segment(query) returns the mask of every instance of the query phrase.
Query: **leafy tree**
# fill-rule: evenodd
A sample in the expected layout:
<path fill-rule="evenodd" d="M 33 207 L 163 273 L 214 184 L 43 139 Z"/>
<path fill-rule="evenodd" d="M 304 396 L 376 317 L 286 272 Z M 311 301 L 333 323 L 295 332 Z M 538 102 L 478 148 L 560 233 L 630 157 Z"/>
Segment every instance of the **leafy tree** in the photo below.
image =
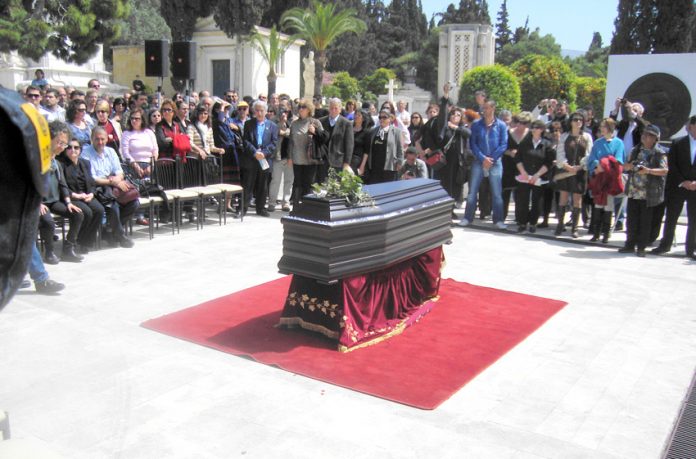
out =
<path fill-rule="evenodd" d="M 499 11 L 497 15 L 496 32 L 496 52 L 500 51 L 502 47 L 511 42 L 513 34 L 509 27 L 509 14 L 507 8 L 507 0 L 503 0 Z"/>
<path fill-rule="evenodd" d="M 285 0 L 283 1 L 271 1 L 269 6 L 264 10 L 261 20 L 260 25 L 264 27 L 271 28 L 274 24 L 279 24 L 283 14 L 289 9 L 298 7 L 301 8 L 308 8 L 311 4 L 311 0 Z"/>
<path fill-rule="evenodd" d="M 332 84 L 325 87 L 324 90 L 324 95 L 328 97 L 338 97 L 344 101 L 348 99 L 355 99 L 360 90 L 360 86 L 358 80 L 350 75 L 346 72 L 339 72 L 334 75 Z"/>
<path fill-rule="evenodd" d="M 360 87 L 362 92 L 365 93 L 369 92 L 373 94 L 381 94 L 385 93 L 385 87 L 388 83 L 390 79 L 395 79 L 396 75 L 393 70 L 386 68 L 378 68 L 373 73 L 362 78 L 360 82 Z"/>
<path fill-rule="evenodd" d="M 682 53 L 689 52 L 692 48 L 692 36 L 694 28 L 696 25 L 696 6 L 693 0 L 657 0 L 655 3 L 657 7 L 657 13 L 655 17 L 654 39 L 653 50 L 654 53 Z"/>
<path fill-rule="evenodd" d="M 570 65 L 574 73 L 579 76 L 594 77 L 601 77 L 606 78 L 607 74 L 608 59 L 609 53 L 609 47 L 603 47 L 601 33 L 595 32 L 591 43 L 588 50 L 585 54 L 574 59 L 565 58 L 566 63 Z"/>
<path fill-rule="evenodd" d="M 439 37 L 440 29 L 437 27 L 432 27 L 430 32 L 419 53 L 416 66 L 417 71 L 416 84 L 423 89 L 436 93 L 437 89 L 438 56 L 439 48 Z"/>
<path fill-rule="evenodd" d="M 577 77 L 576 82 L 576 91 L 577 95 L 576 102 L 578 108 L 582 108 L 591 104 L 596 114 L 601 114 L 604 109 L 604 103 L 606 87 L 606 78 Z"/>
<path fill-rule="evenodd" d="M 529 55 L 515 62 L 511 67 L 512 72 L 517 76 L 522 94 L 522 108 L 531 109 L 541 100 L 547 98 L 553 98 L 565 100 L 571 105 L 575 103 L 575 81 L 576 77 L 569 66 L 559 57 L 555 56 Z"/>
<path fill-rule="evenodd" d="M 281 21 L 284 27 L 296 33 L 298 37 L 303 38 L 317 53 L 317 65 L 320 70 L 315 81 L 315 94 L 321 94 L 321 84 L 327 63 L 327 48 L 332 42 L 345 33 L 352 32 L 360 34 L 365 32 L 367 28 L 365 22 L 356 17 L 356 11 L 352 9 L 337 11 L 334 4 L 323 4 L 314 0 L 312 9 L 294 8 L 283 14 Z"/>
<path fill-rule="evenodd" d="M 253 32 L 255 26 L 260 24 L 263 15 L 273 3 L 271 0 L 217 0 L 217 2 L 213 2 L 213 18 L 220 29 L 226 33 L 228 37 L 247 35 Z"/>
<path fill-rule="evenodd" d="M 363 34 L 345 34 L 331 44 L 327 52 L 327 69 L 333 72 L 342 71 L 347 71 L 352 75 L 361 78 L 373 71 L 380 66 L 386 65 L 389 59 L 387 51 L 381 44 L 379 39 L 382 25 L 386 17 L 386 8 L 382 0 L 368 0 L 364 3 L 360 0 L 339 0 L 335 2 L 339 9 L 351 8 L 355 9 L 357 17 L 365 22 L 368 30 Z"/>
<path fill-rule="evenodd" d="M 529 39 L 530 34 L 530 30 L 528 26 L 529 20 L 529 16 L 527 16 L 524 26 L 516 28 L 513 34 L 511 39 L 511 43 L 514 44 L 521 42 L 522 40 Z"/>
<path fill-rule="evenodd" d="M 486 24 L 490 25 L 491 21 L 488 11 L 488 5 L 486 0 L 460 0 L 457 8 L 453 4 L 449 4 L 445 12 L 437 15 L 441 18 L 437 25 L 452 24 L 473 23 Z"/>
<path fill-rule="evenodd" d="M 160 12 L 171 31 L 172 39 L 176 41 L 182 41 L 191 40 L 194 31 L 197 18 L 209 16 L 212 12 L 212 8 L 214 4 L 205 0 L 161 0 Z"/>
<path fill-rule="evenodd" d="M 131 15 L 125 19 L 122 28 L 122 33 L 120 37 L 112 42 L 115 45 L 140 45 L 146 40 L 171 40 L 171 30 L 160 13 L 160 0 L 144 0 L 140 1 L 132 0 L 128 0 Z"/>
<path fill-rule="evenodd" d="M 692 42 L 694 34 L 694 24 L 696 20 L 696 7 L 692 1 L 684 0 L 620 0 L 618 6 L 618 13 L 614 23 L 615 29 L 611 44 L 611 54 L 618 54 L 663 53 L 686 52 L 692 49 Z"/>
<path fill-rule="evenodd" d="M 276 84 L 277 80 L 276 65 L 280 59 L 287 50 L 295 41 L 295 37 L 290 37 L 286 40 L 282 39 L 275 25 L 273 25 L 270 30 L 268 36 L 261 34 L 257 31 L 250 34 L 248 38 L 251 43 L 260 53 L 269 66 L 269 72 L 267 76 L 268 84 L 268 90 L 267 94 L 272 94 L 276 92 Z"/>
<path fill-rule="evenodd" d="M 520 93 L 520 86 L 517 79 L 510 69 L 501 65 L 497 64 L 492 66 L 479 66 L 468 71 L 463 75 L 459 93 L 459 100 L 458 105 L 466 107 L 475 107 L 476 103 L 474 95 L 475 91 L 482 89 L 486 91 L 490 99 L 496 100 L 498 110 L 507 109 L 514 113 L 519 110 L 521 94 Z"/>
<path fill-rule="evenodd" d="M 527 37 L 523 37 L 513 43 L 509 43 L 502 47 L 496 58 L 497 62 L 504 65 L 509 65 L 525 56 L 532 54 L 537 54 L 547 56 L 556 56 L 560 58 L 561 54 L 561 47 L 556 42 L 554 37 L 549 34 L 541 36 L 538 28 Z"/>
<path fill-rule="evenodd" d="M 5 52 L 15 50 L 24 56 L 37 60 L 48 52 L 67 61 L 83 63 L 95 54 L 100 43 L 107 43 L 120 35 L 121 27 L 121 20 L 128 16 L 128 0 L 106 0 L 99 2 L 93 2 L 73 0 L 67 1 L 45 1 L 1 0 L 0 5 L 0 51 Z"/>

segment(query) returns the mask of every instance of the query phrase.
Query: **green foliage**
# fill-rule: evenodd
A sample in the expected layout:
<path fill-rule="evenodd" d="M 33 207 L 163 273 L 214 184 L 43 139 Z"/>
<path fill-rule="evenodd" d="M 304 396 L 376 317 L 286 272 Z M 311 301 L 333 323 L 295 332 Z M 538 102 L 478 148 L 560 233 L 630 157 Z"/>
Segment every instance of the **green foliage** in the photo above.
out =
<path fill-rule="evenodd" d="M 416 66 L 417 71 L 416 84 L 420 87 L 428 91 L 435 93 L 437 92 L 437 78 L 439 43 L 439 36 L 440 28 L 433 27 L 430 32 L 420 51 Z"/>
<path fill-rule="evenodd" d="M 509 27 L 509 14 L 507 8 L 507 0 L 503 0 L 499 11 L 497 15 L 496 30 L 496 52 L 500 51 L 502 47 L 511 42 L 513 34 Z"/>
<path fill-rule="evenodd" d="M 317 52 L 317 64 L 320 70 L 315 81 L 315 94 L 321 94 L 321 83 L 327 63 L 327 49 L 332 42 L 342 35 L 351 32 L 358 34 L 364 33 L 367 29 L 365 22 L 357 17 L 356 10 L 350 9 L 338 10 L 335 4 L 323 4 L 318 1 L 314 0 L 310 9 L 294 8 L 285 12 L 280 20 L 285 29 L 295 33 L 299 37 L 306 40 L 307 44 Z"/>
<path fill-rule="evenodd" d="M 496 56 L 496 62 L 503 65 L 509 65 L 526 56 L 532 54 L 537 54 L 547 56 L 561 56 L 561 47 L 556 42 L 554 37 L 549 34 L 541 36 L 539 29 L 537 29 L 527 36 L 521 35 L 516 37 L 517 41 L 513 43 L 509 43 L 502 47 L 500 51 Z"/>
<path fill-rule="evenodd" d="M 355 99 L 356 95 L 360 92 L 360 86 L 358 80 L 346 72 L 339 72 L 334 75 L 332 84 L 324 87 L 324 95 L 328 97 L 337 97 L 343 100 L 351 99 Z"/>
<path fill-rule="evenodd" d="M 104 0 L 97 3 L 83 0 L 30 2 L 19 0 L 0 1 L 0 52 L 16 50 L 23 56 L 36 60 L 48 52 L 62 59 L 78 63 L 85 63 L 97 50 L 99 44 L 109 42 L 119 36 L 121 29 L 121 20 L 129 15 L 128 0 Z"/>
<path fill-rule="evenodd" d="M 191 40 L 194 31 L 197 18 L 210 15 L 214 4 L 205 0 L 161 0 L 160 13 L 163 18 L 169 27 L 171 32 L 172 39 L 178 41 Z"/>
<path fill-rule="evenodd" d="M 267 76 L 268 84 L 268 90 L 267 94 L 272 94 L 276 92 L 276 87 L 277 75 L 275 70 L 276 64 L 287 50 L 295 41 L 295 37 L 290 37 L 286 41 L 282 38 L 275 25 L 273 25 L 270 30 L 268 36 L 255 31 L 248 36 L 249 41 L 259 52 L 269 66 L 269 72 Z"/>
<path fill-rule="evenodd" d="M 567 64 L 559 57 L 551 57 L 539 55 L 530 55 L 517 61 L 510 68 L 518 78 L 522 95 L 522 108 L 530 110 L 541 100 L 547 98 L 552 98 L 566 100 L 571 106 L 575 101 L 575 75 Z"/>
<path fill-rule="evenodd" d="M 374 205 L 373 199 L 363 190 L 361 178 L 351 172 L 345 171 L 337 172 L 331 167 L 326 181 L 321 184 L 313 184 L 312 188 L 316 196 L 324 198 L 344 198 L 347 206 L 370 205 Z"/>
<path fill-rule="evenodd" d="M 576 80 L 576 104 L 578 108 L 582 108 L 588 105 L 592 105 L 595 113 L 602 113 L 604 108 L 604 104 L 606 85 L 606 78 L 601 78 L 579 77 Z"/>
<path fill-rule="evenodd" d="M 468 23 L 491 24 L 487 2 L 486 0 L 460 0 L 457 8 L 453 4 L 449 4 L 445 12 L 437 14 L 440 18 L 438 26 L 446 24 L 464 24 Z"/>
<path fill-rule="evenodd" d="M 159 0 L 129 0 L 130 16 L 125 19 L 122 26 L 122 32 L 121 37 L 113 41 L 112 45 L 140 45 L 146 40 L 171 40 L 171 32 L 169 27 L 164 20 L 160 13 L 160 9 L 161 5 Z"/>
<path fill-rule="evenodd" d="M 460 88 L 458 105 L 466 107 L 472 107 L 476 106 L 474 95 L 475 91 L 480 90 L 484 90 L 488 93 L 489 98 L 496 101 L 498 110 L 507 109 L 514 113 L 519 111 L 521 97 L 520 86 L 517 79 L 510 69 L 501 65 L 497 64 L 492 66 L 483 66 L 477 67 L 466 72 L 463 76 Z"/>
<path fill-rule="evenodd" d="M 696 6 L 692 0 L 619 0 L 618 13 L 614 23 L 615 29 L 611 44 L 611 54 L 670 53 L 688 52 L 693 49 L 694 28 L 696 21 Z"/>
<path fill-rule="evenodd" d="M 229 37 L 246 35 L 252 32 L 255 26 L 260 23 L 263 15 L 273 3 L 271 0 L 218 0 L 213 3 L 213 17 L 216 23 Z"/>
<path fill-rule="evenodd" d="M 364 77 L 360 82 L 360 87 L 363 94 L 367 92 L 375 94 L 384 94 L 386 90 L 385 87 L 388 83 L 390 79 L 395 79 L 396 75 L 394 71 L 386 68 L 378 68 L 371 74 Z"/>

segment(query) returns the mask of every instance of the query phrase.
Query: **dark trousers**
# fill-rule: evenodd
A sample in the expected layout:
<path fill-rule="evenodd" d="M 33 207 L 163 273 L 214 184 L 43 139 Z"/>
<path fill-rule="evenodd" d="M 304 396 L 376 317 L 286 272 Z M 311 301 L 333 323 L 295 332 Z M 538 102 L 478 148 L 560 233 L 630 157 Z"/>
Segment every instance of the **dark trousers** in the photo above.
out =
<path fill-rule="evenodd" d="M 49 209 L 54 213 L 69 219 L 69 229 L 66 235 L 66 241 L 71 245 L 75 245 L 84 220 L 84 214 L 77 212 L 70 212 L 65 203 L 59 201 L 50 204 Z"/>
<path fill-rule="evenodd" d="M 483 180 L 480 185 L 478 196 L 478 206 L 480 213 L 481 220 L 490 215 L 492 210 L 492 199 L 489 181 L 487 180 Z"/>
<path fill-rule="evenodd" d="M 83 222 L 77 237 L 78 244 L 89 247 L 93 246 L 96 241 L 96 234 L 104 216 L 105 210 L 101 203 L 95 199 L 93 199 L 88 203 L 77 200 L 73 201 L 73 204 L 80 208 L 84 217 Z"/>
<path fill-rule="evenodd" d="M 507 219 L 508 211 L 512 193 L 515 189 L 516 188 L 505 188 L 507 189 L 503 189 L 502 193 L 503 201 L 503 220 Z"/>
<path fill-rule="evenodd" d="M 515 214 L 518 225 L 525 225 L 527 224 L 536 225 L 540 214 L 540 203 L 543 192 L 543 187 L 520 183 L 515 190 Z M 530 207 L 530 198 L 531 200 L 531 210 Z"/>
<path fill-rule="evenodd" d="M 317 165 L 301 165 L 293 164 L 294 181 L 293 184 L 293 196 L 294 204 L 299 203 L 302 199 L 302 197 L 312 192 L 312 184 L 316 183 Z"/>
<path fill-rule="evenodd" d="M 654 207 L 647 207 L 647 200 L 632 199 L 628 199 L 626 211 L 626 240 L 625 247 L 630 248 L 637 248 L 639 250 L 645 250 L 649 240 L 653 211 Z"/>
<path fill-rule="evenodd" d="M 50 212 L 45 213 L 47 214 L 40 215 L 38 228 L 39 232 L 41 238 L 44 243 L 45 251 L 47 253 L 53 253 L 54 249 L 54 244 L 55 222 Z"/>
<path fill-rule="evenodd" d="M 666 200 L 666 217 L 663 229 L 663 236 L 660 245 L 661 248 L 670 249 L 674 240 L 676 225 L 685 201 L 687 208 L 688 222 L 686 238 L 685 242 L 687 255 L 694 255 L 696 241 L 694 240 L 696 227 L 696 192 L 690 190 L 687 198 L 684 194 L 672 195 Z"/>
<path fill-rule="evenodd" d="M 243 168 L 242 173 L 242 188 L 243 186 L 245 196 L 244 211 L 247 211 L 251 200 L 252 194 L 255 196 L 256 213 L 263 211 L 268 193 L 268 180 L 270 173 L 270 168 L 266 169 L 265 171 L 261 169 L 258 163 Z"/>
<path fill-rule="evenodd" d="M 123 237 L 126 235 L 125 228 L 127 222 L 133 215 L 139 205 L 137 199 L 124 205 L 116 202 L 112 203 L 109 207 L 106 208 L 107 213 L 108 223 L 112 231 L 112 236 L 118 239 Z"/>
<path fill-rule="evenodd" d="M 542 201 L 541 206 L 541 214 L 543 217 L 543 221 L 547 222 L 550 214 L 553 207 L 554 197 L 557 201 L 558 198 L 557 193 L 552 187 L 548 186 L 541 186 L 541 197 Z"/>
<path fill-rule="evenodd" d="M 395 181 L 398 179 L 398 172 L 394 171 L 380 170 L 375 170 L 371 170 L 369 175 L 368 184 L 374 184 Z"/>

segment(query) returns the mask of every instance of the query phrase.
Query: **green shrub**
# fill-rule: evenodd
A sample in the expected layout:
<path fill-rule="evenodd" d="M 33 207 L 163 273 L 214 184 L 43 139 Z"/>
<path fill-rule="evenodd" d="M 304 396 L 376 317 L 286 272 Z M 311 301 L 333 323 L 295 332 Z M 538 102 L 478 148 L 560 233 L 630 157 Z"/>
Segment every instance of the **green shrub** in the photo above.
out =
<path fill-rule="evenodd" d="M 386 94 L 386 89 L 385 87 L 388 83 L 390 79 L 396 79 L 396 73 L 390 69 L 384 68 L 378 68 L 371 74 L 364 76 L 360 82 L 360 89 L 363 94 L 370 93 L 378 95 L 381 94 Z"/>
<path fill-rule="evenodd" d="M 327 97 L 338 97 L 344 101 L 348 99 L 354 99 L 360 90 L 359 84 L 357 79 L 351 76 L 346 72 L 339 72 L 334 75 L 332 84 L 322 88 L 322 94 Z"/>
<path fill-rule="evenodd" d="M 601 115 L 604 111 L 604 103 L 606 87 L 606 78 L 580 77 L 576 79 L 577 107 L 582 108 L 588 105 L 592 105 L 596 116 Z"/>
<path fill-rule="evenodd" d="M 491 66 L 481 66 L 468 71 L 463 75 L 459 93 L 459 105 L 466 107 L 476 107 L 474 93 L 478 90 L 485 90 L 489 98 L 496 101 L 498 110 L 506 109 L 516 113 L 519 109 L 521 96 L 519 83 L 516 77 L 507 67 L 500 65 L 495 65 Z"/>
<path fill-rule="evenodd" d="M 575 86 L 576 76 L 569 66 L 560 57 L 532 54 L 516 61 L 510 68 L 518 78 L 522 95 L 522 107 L 526 110 L 532 110 L 541 99 L 551 98 L 567 101 L 569 105 L 574 106 L 576 97 Z"/>

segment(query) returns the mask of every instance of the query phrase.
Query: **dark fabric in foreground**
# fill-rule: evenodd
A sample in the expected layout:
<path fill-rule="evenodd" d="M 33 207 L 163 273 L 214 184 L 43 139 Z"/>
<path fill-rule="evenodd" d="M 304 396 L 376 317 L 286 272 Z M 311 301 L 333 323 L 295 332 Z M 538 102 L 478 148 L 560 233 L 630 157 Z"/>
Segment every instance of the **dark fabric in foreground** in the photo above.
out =
<path fill-rule="evenodd" d="M 248 356 L 261 363 L 277 366 L 285 370 L 375 396 L 423 409 L 434 409 L 525 338 L 565 306 L 565 302 L 477 286 L 443 278 L 440 287 L 440 298 L 436 306 L 418 326 L 408 328 L 402 334 L 384 342 L 348 353 L 336 352 L 335 342 L 318 334 L 299 329 L 287 330 L 275 328 L 292 279 L 288 276 L 143 323 L 143 327 L 235 355 Z"/>

